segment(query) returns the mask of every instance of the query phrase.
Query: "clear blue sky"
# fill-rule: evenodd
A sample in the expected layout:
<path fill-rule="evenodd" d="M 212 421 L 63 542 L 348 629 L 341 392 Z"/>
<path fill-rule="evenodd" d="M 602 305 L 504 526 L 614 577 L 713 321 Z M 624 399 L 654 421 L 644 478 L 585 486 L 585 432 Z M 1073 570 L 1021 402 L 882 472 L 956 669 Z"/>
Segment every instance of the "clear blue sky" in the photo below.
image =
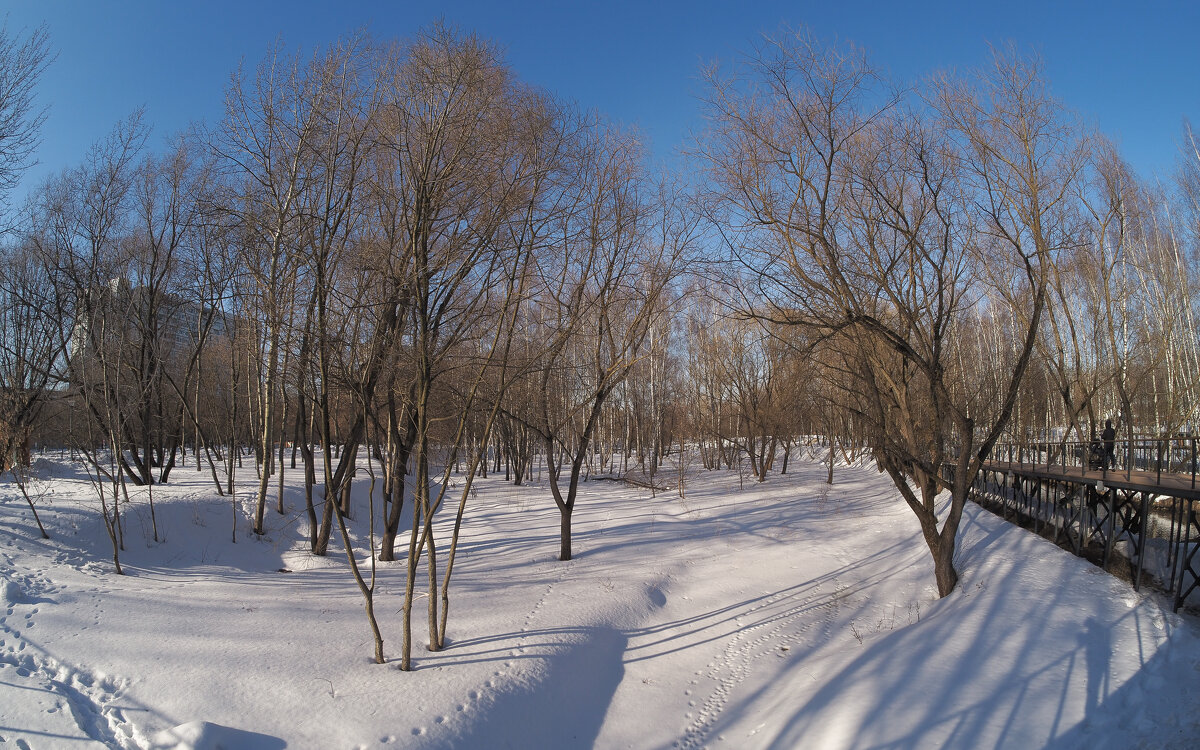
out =
<path fill-rule="evenodd" d="M 39 159 L 26 184 L 80 161 L 88 147 L 138 106 L 144 106 L 157 143 L 194 120 L 219 120 L 225 87 L 240 60 L 252 67 L 277 37 L 290 47 L 310 50 L 364 25 L 377 37 L 406 37 L 439 18 L 499 42 L 520 77 L 643 130 L 657 155 L 667 158 L 697 124 L 696 75 L 702 60 L 730 59 L 762 32 L 777 30 L 782 23 L 810 26 L 820 37 L 849 39 L 868 49 L 875 63 L 901 78 L 911 78 L 938 68 L 972 66 L 986 61 L 989 43 L 1012 41 L 1042 54 L 1054 92 L 1119 143 L 1126 158 L 1145 176 L 1172 171 L 1185 116 L 1200 126 L 1200 1 L 1051 0 L 891 2 L 811 0 L 735 2 L 657 0 L 464 0 L 316 1 L 143 0 L 0 0 L 7 12 L 9 32 L 46 23 L 58 57 L 45 76 L 39 97 L 51 107 Z"/>

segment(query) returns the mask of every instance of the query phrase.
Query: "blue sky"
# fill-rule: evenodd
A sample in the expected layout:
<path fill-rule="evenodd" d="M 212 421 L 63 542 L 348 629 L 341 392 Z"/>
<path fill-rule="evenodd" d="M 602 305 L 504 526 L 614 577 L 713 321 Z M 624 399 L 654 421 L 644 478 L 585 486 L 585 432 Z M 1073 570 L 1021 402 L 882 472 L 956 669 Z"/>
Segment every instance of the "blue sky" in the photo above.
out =
<path fill-rule="evenodd" d="M 277 38 L 292 48 L 310 50 L 364 25 L 377 37 L 405 37 L 440 18 L 500 43 L 520 78 L 640 127 L 658 156 L 668 158 L 698 124 L 696 73 L 704 60 L 729 60 L 762 33 L 778 30 L 783 23 L 810 26 L 820 37 L 848 39 L 866 48 L 876 64 L 904 80 L 941 68 L 969 67 L 986 61 L 989 43 L 1013 42 L 1042 54 L 1054 92 L 1120 144 L 1124 156 L 1145 176 L 1169 174 L 1176 158 L 1184 116 L 1200 125 L 1200 2 L 1151 0 L 1139 3 L 1114 1 L 886 2 L 815 0 L 725 2 L 526 0 L 280 2 L 167 0 L 114 2 L 107 0 L 6 0 L 9 32 L 46 23 L 58 58 L 45 76 L 38 98 L 51 107 L 38 164 L 27 177 L 27 185 L 82 159 L 88 147 L 138 106 L 144 106 L 157 143 L 196 120 L 220 119 L 224 88 L 241 60 L 251 68 Z"/>

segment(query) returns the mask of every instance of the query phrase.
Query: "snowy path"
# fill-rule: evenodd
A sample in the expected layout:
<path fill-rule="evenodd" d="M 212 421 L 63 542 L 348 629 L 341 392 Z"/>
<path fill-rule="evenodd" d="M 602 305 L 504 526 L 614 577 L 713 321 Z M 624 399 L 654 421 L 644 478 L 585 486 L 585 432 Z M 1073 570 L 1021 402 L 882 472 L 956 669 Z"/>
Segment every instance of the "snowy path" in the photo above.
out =
<path fill-rule="evenodd" d="M 156 489 L 162 543 L 144 541 L 145 513 L 131 514 L 125 560 L 130 576 L 114 577 L 89 488 L 64 477 L 50 482 L 43 514 L 54 539 L 42 542 L 12 488 L 0 483 L 0 571 L 0 747 L 56 747 L 441 748 L 643 748 L 1194 747 L 1200 726 L 1200 647 L 1194 618 L 1172 615 L 1159 597 L 1141 593 L 1039 539 L 972 508 L 963 527 L 959 591 L 938 601 L 915 521 L 883 477 L 870 469 L 840 468 L 833 489 L 824 486 L 824 468 L 800 462 L 790 475 L 740 487 L 737 475 L 714 473 L 695 476 L 684 500 L 607 482 L 588 482 L 576 513 L 576 560 L 557 561 L 557 514 L 544 486 L 515 488 L 489 477 L 470 506 L 452 593 L 448 647 L 439 654 L 423 650 L 424 597 L 413 612 L 415 673 L 397 671 L 403 567 L 381 564 L 377 604 L 390 665 L 373 665 L 361 603 L 340 550 L 323 560 L 306 555 L 298 517 L 270 515 L 274 529 L 265 539 L 229 542 L 231 507 L 186 473 L 177 487 Z"/>

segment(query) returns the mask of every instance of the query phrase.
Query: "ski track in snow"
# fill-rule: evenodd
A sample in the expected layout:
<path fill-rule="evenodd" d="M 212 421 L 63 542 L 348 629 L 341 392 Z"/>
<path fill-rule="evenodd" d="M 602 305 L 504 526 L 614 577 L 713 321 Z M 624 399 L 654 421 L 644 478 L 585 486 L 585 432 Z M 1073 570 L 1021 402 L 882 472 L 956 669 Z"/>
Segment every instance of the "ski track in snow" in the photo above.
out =
<path fill-rule="evenodd" d="M 124 693 L 129 681 L 78 668 L 55 658 L 40 648 L 31 633 L 35 629 L 41 604 L 55 604 L 54 596 L 63 590 L 46 575 L 46 570 L 36 568 L 23 573 L 10 554 L 0 552 L 11 577 L 3 583 L 3 612 L 0 616 L 0 680 L 27 690 L 51 694 L 56 697 L 47 713 L 69 712 L 75 724 L 85 736 L 110 748 L 141 748 L 134 725 L 114 703 Z M 17 739 L 17 746 L 31 747 L 22 739 Z M 99 590 L 93 589 L 89 592 L 94 602 Z M 97 613 L 92 625 L 99 625 L 100 619 Z"/>

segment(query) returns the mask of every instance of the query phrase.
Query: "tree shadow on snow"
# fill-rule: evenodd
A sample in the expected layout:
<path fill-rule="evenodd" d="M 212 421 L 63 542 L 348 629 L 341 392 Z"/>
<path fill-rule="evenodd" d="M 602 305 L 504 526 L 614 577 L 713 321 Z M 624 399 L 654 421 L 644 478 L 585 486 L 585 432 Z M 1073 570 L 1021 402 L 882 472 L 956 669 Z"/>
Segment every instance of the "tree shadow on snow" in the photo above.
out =
<path fill-rule="evenodd" d="M 281 750 L 287 746 L 286 742 L 279 738 L 264 734 L 225 726 L 205 721 L 193 721 L 159 733 L 153 739 L 150 746 L 153 750 L 173 750 L 177 748 L 185 748 L 189 750 L 231 750 L 235 747 L 239 750 Z"/>
<path fill-rule="evenodd" d="M 1074 565 L 1062 569 L 1062 580 L 1042 587 L 1057 595 L 1031 606 L 1021 578 L 1030 574 L 1017 549 L 987 549 L 1029 543 L 1019 535 L 982 533 L 960 559 L 964 579 L 954 594 L 935 603 L 918 623 L 869 637 L 858 655 L 829 664 L 818 688 L 798 707 L 785 685 L 767 684 L 725 710 L 726 719 L 712 727 L 713 735 L 726 731 L 738 717 L 767 706 L 790 714 L 764 746 L 776 748 L 815 747 L 851 747 L 875 750 L 913 750 L 930 746 L 983 748 L 1020 747 L 1083 747 L 1105 738 L 1104 725 L 1119 723 L 1123 696 L 1173 688 L 1160 686 L 1151 675 L 1163 669 L 1164 648 L 1143 657 L 1144 662 L 1124 686 L 1112 692 L 1112 649 L 1121 632 L 1146 630 L 1145 614 L 1136 607 L 1116 617 L 1088 616 L 1084 629 L 1070 638 L 1066 629 L 1078 627 L 1071 590 Z M 997 560 L 990 568 L 973 571 L 971 562 Z M 1055 651 L 1046 644 L 1066 644 L 1070 647 Z M 969 580 L 976 571 L 987 580 Z"/>
<path fill-rule="evenodd" d="M 582 627 L 568 629 L 577 636 L 556 644 L 537 644 L 539 652 L 551 645 L 556 652 L 545 660 L 547 672 L 534 681 L 508 683 L 509 689 L 490 694 L 491 705 L 481 713 L 481 719 L 461 734 L 451 739 L 445 747 L 466 748 L 556 748 L 562 750 L 593 747 L 614 694 L 624 675 L 623 658 L 628 638 L 618 630 L 605 627 Z M 526 654 L 526 659 L 538 654 Z"/>

